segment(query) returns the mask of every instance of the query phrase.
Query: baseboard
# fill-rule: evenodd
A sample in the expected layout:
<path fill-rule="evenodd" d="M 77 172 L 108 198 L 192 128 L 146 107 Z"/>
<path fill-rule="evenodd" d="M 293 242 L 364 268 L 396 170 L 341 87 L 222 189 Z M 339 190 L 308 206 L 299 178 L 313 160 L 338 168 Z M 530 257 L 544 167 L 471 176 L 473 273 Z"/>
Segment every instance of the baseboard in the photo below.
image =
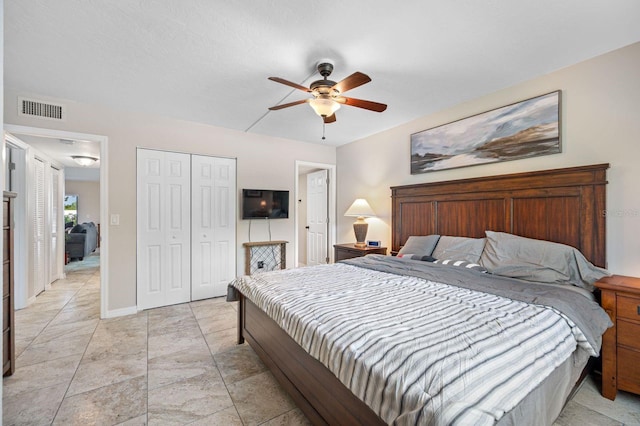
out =
<path fill-rule="evenodd" d="M 136 314 L 138 311 L 137 306 L 131 306 L 129 307 L 112 310 L 107 310 L 105 317 L 106 318 L 112 318 L 129 315 Z"/>

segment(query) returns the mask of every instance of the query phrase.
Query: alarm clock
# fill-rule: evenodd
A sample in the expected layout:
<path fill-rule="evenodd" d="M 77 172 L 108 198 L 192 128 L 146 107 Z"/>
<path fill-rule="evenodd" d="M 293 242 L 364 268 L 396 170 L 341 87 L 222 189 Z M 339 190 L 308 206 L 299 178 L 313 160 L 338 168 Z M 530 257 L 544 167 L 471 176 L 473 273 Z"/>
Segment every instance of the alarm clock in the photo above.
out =
<path fill-rule="evenodd" d="M 367 242 L 367 246 L 369 247 L 373 247 L 377 248 L 381 247 L 381 241 L 369 240 Z"/>

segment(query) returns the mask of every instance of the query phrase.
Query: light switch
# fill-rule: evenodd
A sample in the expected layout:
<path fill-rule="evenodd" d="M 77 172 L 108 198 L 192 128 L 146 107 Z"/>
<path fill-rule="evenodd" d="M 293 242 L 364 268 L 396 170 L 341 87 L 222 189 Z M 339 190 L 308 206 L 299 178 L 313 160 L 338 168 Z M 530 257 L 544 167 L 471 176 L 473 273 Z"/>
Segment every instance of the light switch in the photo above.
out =
<path fill-rule="evenodd" d="M 110 219 L 110 225 L 119 225 L 120 219 L 120 215 L 118 214 L 111 214 Z"/>

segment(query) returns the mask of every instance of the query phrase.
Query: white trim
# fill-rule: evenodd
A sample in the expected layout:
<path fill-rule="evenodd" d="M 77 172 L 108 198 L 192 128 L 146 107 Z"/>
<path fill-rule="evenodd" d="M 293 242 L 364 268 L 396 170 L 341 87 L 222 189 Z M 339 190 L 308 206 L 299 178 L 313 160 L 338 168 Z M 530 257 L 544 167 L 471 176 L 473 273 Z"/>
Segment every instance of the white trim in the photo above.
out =
<path fill-rule="evenodd" d="M 18 164 L 17 168 L 25 171 L 14 183 L 14 190 L 18 195 L 15 200 L 14 209 L 14 245 L 15 261 L 14 265 L 15 297 L 15 309 L 18 310 L 26 307 L 35 300 L 35 296 L 30 301 L 28 288 L 29 278 L 29 265 L 28 260 L 30 257 L 28 251 L 31 245 L 28 223 L 30 223 L 30 205 L 27 195 L 27 176 L 30 172 L 31 163 L 29 159 L 31 147 L 19 139 L 5 131 L 4 139 L 5 145 L 7 141 L 13 146 L 17 148 L 16 152 L 21 158 L 13 160 Z"/>
<path fill-rule="evenodd" d="M 101 312 L 101 318 L 106 318 L 108 313 L 109 287 L 108 273 L 109 271 L 108 251 L 109 246 L 108 239 L 109 232 L 108 179 L 108 136 L 56 130 L 27 126 L 5 124 L 4 128 L 6 132 L 56 138 L 61 139 L 76 139 L 100 142 L 100 200 L 101 204 L 100 209 L 101 235 L 101 247 L 105 246 L 108 250 L 101 250 L 100 262 L 101 292 L 101 298 L 100 302 Z"/>
<path fill-rule="evenodd" d="M 332 164 L 318 163 L 295 160 L 295 169 L 294 190 L 295 194 L 294 201 L 295 206 L 294 225 L 294 242 L 293 246 L 294 254 L 294 265 L 298 266 L 299 256 L 298 251 L 299 235 L 298 228 L 300 219 L 298 211 L 299 187 L 299 176 L 301 167 L 309 167 L 328 170 L 329 180 L 329 239 L 327 248 L 329 259 L 329 263 L 333 263 L 334 259 L 334 253 L 331 248 L 336 244 L 337 222 L 336 208 L 337 204 L 336 165 Z"/>
<path fill-rule="evenodd" d="M 112 318 L 129 315 L 137 314 L 138 310 L 136 306 L 131 306 L 129 307 L 116 309 L 114 310 L 109 310 L 107 311 L 105 316 L 102 317 L 103 319 L 108 318 Z"/>

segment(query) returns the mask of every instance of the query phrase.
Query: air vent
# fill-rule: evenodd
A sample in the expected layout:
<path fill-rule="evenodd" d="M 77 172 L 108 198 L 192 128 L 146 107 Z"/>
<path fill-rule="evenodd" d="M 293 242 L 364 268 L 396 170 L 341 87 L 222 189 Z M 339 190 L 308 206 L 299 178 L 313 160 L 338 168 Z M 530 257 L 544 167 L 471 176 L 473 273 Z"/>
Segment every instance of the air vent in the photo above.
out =
<path fill-rule="evenodd" d="M 38 100 L 18 97 L 19 115 L 24 116 L 35 117 L 52 120 L 60 120 L 64 121 L 66 117 L 66 107 L 62 104 L 57 104 Z"/>

